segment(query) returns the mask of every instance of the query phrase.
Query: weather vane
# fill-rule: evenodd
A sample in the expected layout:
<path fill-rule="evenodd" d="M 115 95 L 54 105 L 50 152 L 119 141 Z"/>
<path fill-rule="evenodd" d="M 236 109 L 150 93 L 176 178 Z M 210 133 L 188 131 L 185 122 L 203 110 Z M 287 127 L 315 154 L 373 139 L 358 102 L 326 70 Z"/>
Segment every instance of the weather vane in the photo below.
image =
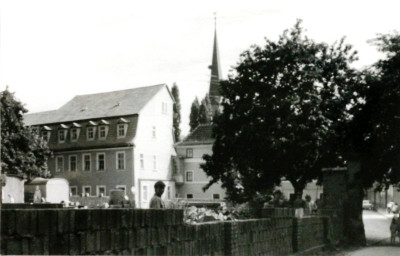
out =
<path fill-rule="evenodd" d="M 218 12 L 214 12 L 214 17 L 215 27 L 216 27 L 217 13 Z"/>

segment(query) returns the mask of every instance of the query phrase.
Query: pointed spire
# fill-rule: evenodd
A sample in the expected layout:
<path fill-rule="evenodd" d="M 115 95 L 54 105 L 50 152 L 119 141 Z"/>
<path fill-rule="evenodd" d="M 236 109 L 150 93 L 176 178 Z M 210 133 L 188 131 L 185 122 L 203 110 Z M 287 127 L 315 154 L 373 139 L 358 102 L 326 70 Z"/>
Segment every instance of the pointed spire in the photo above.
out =
<path fill-rule="evenodd" d="M 213 110 L 215 108 L 219 108 L 220 98 L 221 98 L 219 90 L 220 87 L 219 84 L 220 79 L 221 81 L 222 75 L 220 66 L 219 55 L 217 37 L 216 17 L 216 13 L 214 13 L 215 30 L 214 33 L 214 41 L 212 57 L 212 65 L 208 67 L 211 69 L 211 75 L 210 84 L 209 95 Z"/>

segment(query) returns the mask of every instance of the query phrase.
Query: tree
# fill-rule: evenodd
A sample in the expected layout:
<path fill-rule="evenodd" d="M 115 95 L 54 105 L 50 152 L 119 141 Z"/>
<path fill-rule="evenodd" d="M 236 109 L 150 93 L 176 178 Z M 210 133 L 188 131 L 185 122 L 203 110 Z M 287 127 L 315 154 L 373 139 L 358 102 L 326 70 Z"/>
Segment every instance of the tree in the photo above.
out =
<path fill-rule="evenodd" d="M 181 107 L 179 94 L 179 90 L 178 86 L 174 83 L 172 87 L 171 92 L 175 102 L 173 105 L 173 121 L 174 135 L 177 143 L 178 142 L 180 141 L 180 137 L 181 129 L 180 131 L 181 115 Z"/>
<path fill-rule="evenodd" d="M 208 100 L 208 95 L 206 95 L 204 99 L 201 102 L 200 108 L 199 109 L 199 113 L 198 120 L 200 124 L 208 124 L 211 122 L 210 111 L 211 106 Z"/>
<path fill-rule="evenodd" d="M 352 98 L 348 95 L 349 89 L 359 84 L 360 75 L 348 65 L 356 59 L 356 54 L 349 45 L 345 45 L 343 39 L 331 46 L 324 43 L 317 43 L 303 35 L 303 30 L 299 20 L 292 29 L 284 31 L 277 42 L 266 39 L 265 47 L 254 46 L 241 54 L 240 60 L 234 69 L 235 73 L 230 75 L 227 80 L 221 82 L 221 90 L 224 112 L 215 119 L 214 133 L 216 138 L 213 148 L 213 155 L 204 155 L 205 163 L 201 167 L 212 178 L 206 189 L 219 180 L 227 191 L 228 198 L 237 202 L 247 201 L 259 194 L 279 184 L 283 178 L 292 183 L 296 193 L 301 193 L 307 183 L 320 175 L 322 167 L 341 165 L 343 162 L 336 142 L 341 134 L 341 126 L 349 117 L 348 107 Z"/>
<path fill-rule="evenodd" d="M 190 124 L 189 122 L 190 127 L 190 131 L 193 131 L 199 124 L 199 117 L 200 105 L 197 97 L 196 97 L 191 106 L 190 119 Z"/>
<path fill-rule="evenodd" d="M 32 179 L 37 176 L 43 176 L 47 175 L 47 160 L 52 154 L 48 147 L 46 142 L 32 129 L 23 125 L 23 114 L 27 112 L 23 105 L 16 99 L 13 93 L 10 93 L 7 88 L 1 95 L 1 166 L 4 173 L 17 175 L 22 178 Z"/>

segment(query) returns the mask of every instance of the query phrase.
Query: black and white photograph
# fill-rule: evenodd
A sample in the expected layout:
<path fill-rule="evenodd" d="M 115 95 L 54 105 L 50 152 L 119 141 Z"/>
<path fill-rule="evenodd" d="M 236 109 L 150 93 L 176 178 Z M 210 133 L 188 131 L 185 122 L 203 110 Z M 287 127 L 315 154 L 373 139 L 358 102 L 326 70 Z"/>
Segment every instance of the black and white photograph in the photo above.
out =
<path fill-rule="evenodd" d="M 0 5 L 0 230 L 0 255 L 156 255 L 164 256 L 245 255 L 400 256 L 400 2 L 395 0 L 337 1 L 299 0 L 198 1 L 170 0 L 1 0 Z"/>

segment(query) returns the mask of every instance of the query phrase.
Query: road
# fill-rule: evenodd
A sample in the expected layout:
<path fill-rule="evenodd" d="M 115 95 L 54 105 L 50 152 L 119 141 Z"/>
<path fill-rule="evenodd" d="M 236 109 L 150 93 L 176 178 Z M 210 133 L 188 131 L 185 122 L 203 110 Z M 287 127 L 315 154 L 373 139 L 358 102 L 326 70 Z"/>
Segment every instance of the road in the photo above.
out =
<path fill-rule="evenodd" d="M 392 215 L 386 214 L 382 211 L 377 212 L 364 210 L 363 217 L 364 225 L 367 241 L 367 247 L 357 250 L 352 252 L 346 253 L 346 256 L 378 256 L 382 255 L 389 256 L 400 256 L 400 241 L 396 239 L 396 244 L 391 246 L 390 241 L 390 231 L 389 229 Z"/>

